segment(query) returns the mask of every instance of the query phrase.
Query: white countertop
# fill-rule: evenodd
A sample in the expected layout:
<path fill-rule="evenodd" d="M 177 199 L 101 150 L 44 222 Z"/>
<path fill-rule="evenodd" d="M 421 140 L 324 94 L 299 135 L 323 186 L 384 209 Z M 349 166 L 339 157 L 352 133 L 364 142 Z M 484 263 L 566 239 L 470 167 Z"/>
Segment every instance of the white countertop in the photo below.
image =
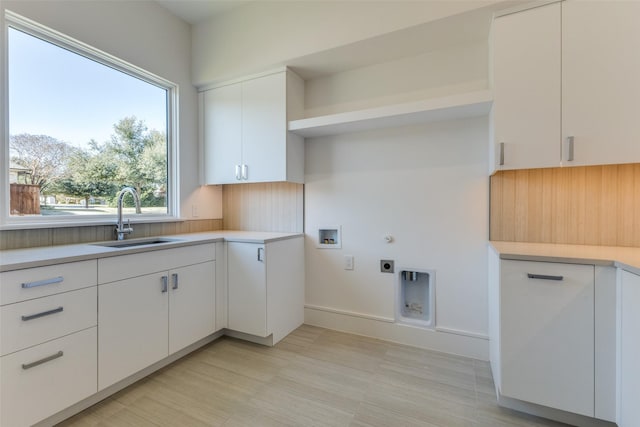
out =
<path fill-rule="evenodd" d="M 558 262 L 581 264 L 589 264 L 618 267 L 632 273 L 640 275 L 640 248 L 623 247 L 576 245 L 528 243 L 492 241 L 488 243 L 499 255 L 501 259 Z"/>
<path fill-rule="evenodd" d="M 124 248 L 117 248 L 98 245 L 102 243 L 116 243 L 115 241 L 41 247 L 0 251 L 0 272 L 28 268 L 50 265 L 61 263 L 101 258 L 143 252 L 207 243 L 213 243 L 221 241 L 227 241 L 257 243 L 265 243 L 302 236 L 302 233 L 287 233 L 240 231 L 216 231 L 208 232 L 160 236 L 153 236 L 159 239 L 172 239 L 172 241 L 149 245 L 143 245 Z M 147 240 L 150 238 L 141 238 L 123 241 Z"/>

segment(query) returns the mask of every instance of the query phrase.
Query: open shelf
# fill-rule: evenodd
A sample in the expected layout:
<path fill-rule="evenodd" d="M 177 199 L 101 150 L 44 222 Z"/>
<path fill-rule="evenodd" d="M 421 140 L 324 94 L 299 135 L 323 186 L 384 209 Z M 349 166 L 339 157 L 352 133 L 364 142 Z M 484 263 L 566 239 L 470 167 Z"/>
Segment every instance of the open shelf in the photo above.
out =
<path fill-rule="evenodd" d="M 491 107 L 492 101 L 492 93 L 488 90 L 479 91 L 392 105 L 334 114 L 289 121 L 289 131 L 304 137 L 314 137 L 400 126 L 422 123 L 487 115 Z"/>

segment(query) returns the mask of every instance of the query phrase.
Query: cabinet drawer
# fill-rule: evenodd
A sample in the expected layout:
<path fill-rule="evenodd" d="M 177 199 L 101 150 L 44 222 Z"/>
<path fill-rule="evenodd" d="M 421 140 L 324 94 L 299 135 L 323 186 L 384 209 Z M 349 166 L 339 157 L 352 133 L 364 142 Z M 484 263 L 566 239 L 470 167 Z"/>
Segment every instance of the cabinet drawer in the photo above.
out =
<path fill-rule="evenodd" d="M 4 305 L 74 290 L 96 285 L 97 281 L 97 265 L 96 260 L 84 261 L 60 264 L 49 266 L 10 271 L 0 273 L 0 305 Z"/>
<path fill-rule="evenodd" d="M 160 250 L 134 254 L 105 258 L 98 260 L 98 283 L 102 284 L 163 271 L 178 267 L 210 261 L 215 259 L 215 243 Z"/>
<path fill-rule="evenodd" d="M 0 358 L 1 391 L 0 396 L 0 425 L 15 427 L 29 426 L 62 410 L 97 392 L 97 333 L 95 327 L 21 351 Z"/>
<path fill-rule="evenodd" d="M 0 355 L 4 355 L 91 327 L 97 325 L 97 286 L 92 287 L 0 307 Z"/>

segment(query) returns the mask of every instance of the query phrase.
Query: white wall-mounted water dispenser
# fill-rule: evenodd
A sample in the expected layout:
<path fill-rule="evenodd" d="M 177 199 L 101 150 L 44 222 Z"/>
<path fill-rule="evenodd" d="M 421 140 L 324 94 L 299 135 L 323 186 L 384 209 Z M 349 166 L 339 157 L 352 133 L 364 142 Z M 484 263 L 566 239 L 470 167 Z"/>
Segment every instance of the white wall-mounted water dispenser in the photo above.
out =
<path fill-rule="evenodd" d="M 410 268 L 398 268 L 397 286 L 396 322 L 429 328 L 435 327 L 435 271 Z"/>

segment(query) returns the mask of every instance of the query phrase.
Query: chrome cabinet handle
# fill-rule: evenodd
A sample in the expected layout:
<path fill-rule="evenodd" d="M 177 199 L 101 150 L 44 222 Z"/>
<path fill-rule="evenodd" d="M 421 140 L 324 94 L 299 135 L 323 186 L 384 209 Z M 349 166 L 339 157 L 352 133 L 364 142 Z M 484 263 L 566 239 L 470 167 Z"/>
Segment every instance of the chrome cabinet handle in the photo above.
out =
<path fill-rule="evenodd" d="M 162 276 L 161 278 L 162 288 L 161 286 L 161 291 L 162 293 L 166 293 L 168 290 L 168 276 Z"/>
<path fill-rule="evenodd" d="M 538 274 L 527 273 L 527 277 L 531 279 L 551 280 L 554 281 L 561 281 L 563 280 L 563 276 L 544 275 Z"/>
<path fill-rule="evenodd" d="M 264 260 L 264 248 L 261 247 L 257 249 L 257 261 L 263 262 Z"/>
<path fill-rule="evenodd" d="M 502 142 L 498 145 L 500 146 L 499 157 L 499 165 L 502 166 L 505 164 L 504 155 L 505 148 L 505 144 L 506 143 Z"/>
<path fill-rule="evenodd" d="M 63 311 L 63 307 L 61 305 L 60 307 L 50 310 L 30 315 L 25 315 L 21 316 L 22 321 L 27 321 L 43 317 L 54 314 L 59 313 Z"/>
<path fill-rule="evenodd" d="M 58 352 L 54 354 L 33 362 L 25 364 L 22 364 L 22 368 L 23 370 L 27 370 L 45 363 L 54 360 L 63 356 L 64 355 L 63 351 L 58 351 Z"/>
<path fill-rule="evenodd" d="M 242 167 L 242 179 L 244 180 L 248 180 L 248 166 L 245 164 L 243 164 Z"/>
<path fill-rule="evenodd" d="M 172 284 L 173 282 L 172 289 L 174 290 L 178 289 L 178 275 L 177 273 L 173 273 L 172 276 Z"/>
<path fill-rule="evenodd" d="M 241 180 L 240 165 L 235 165 L 235 176 L 236 180 Z"/>
<path fill-rule="evenodd" d="M 573 161 L 574 159 L 574 136 L 569 136 L 566 138 L 567 142 L 567 161 Z"/>
<path fill-rule="evenodd" d="M 25 282 L 21 284 L 21 287 L 26 289 L 27 288 L 31 288 L 48 285 L 50 284 L 54 284 L 63 282 L 64 278 L 62 276 L 58 276 L 58 277 L 46 279 L 41 280 L 32 282 Z"/>

